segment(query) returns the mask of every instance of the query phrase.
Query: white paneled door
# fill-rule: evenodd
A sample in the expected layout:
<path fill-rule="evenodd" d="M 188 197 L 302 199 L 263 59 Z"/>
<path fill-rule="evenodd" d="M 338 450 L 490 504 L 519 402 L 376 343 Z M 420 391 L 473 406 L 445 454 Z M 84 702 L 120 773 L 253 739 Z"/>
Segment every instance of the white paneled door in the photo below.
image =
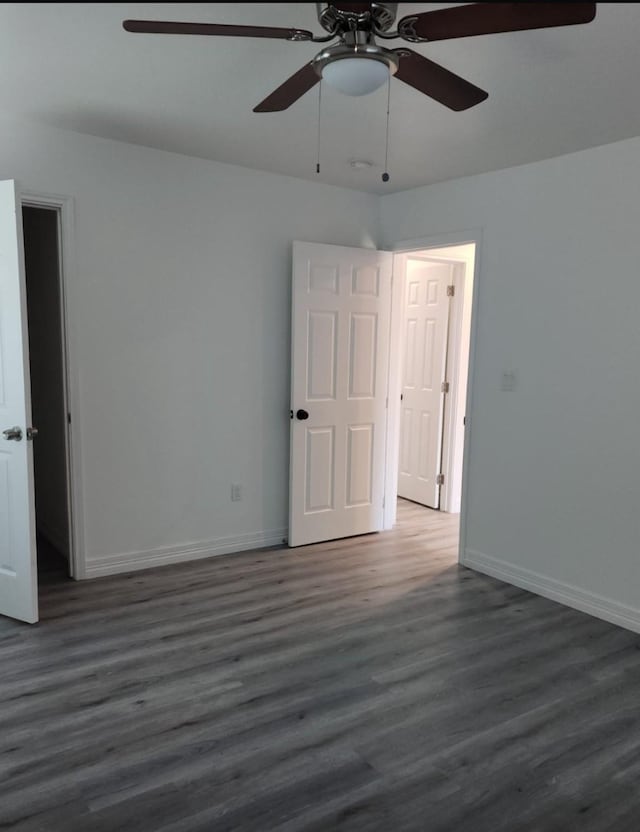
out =
<path fill-rule="evenodd" d="M 445 398 L 443 387 L 446 380 L 446 370 L 450 299 L 446 288 L 453 283 L 453 264 L 408 256 L 407 261 L 403 330 L 402 385 L 398 495 L 433 508 L 439 508 L 440 486 L 437 479 L 441 471 Z"/>
<path fill-rule="evenodd" d="M 294 243 L 293 256 L 292 375 L 289 546 L 294 546 L 382 530 L 383 510 L 385 471 L 385 442 L 392 261 L 392 253 L 307 243 Z"/>
<path fill-rule="evenodd" d="M 0 186 L 0 614 L 32 623 L 38 621 L 38 612 L 33 461 L 31 442 L 27 441 L 27 428 L 30 424 L 28 341 L 26 319 L 26 294 L 20 202 L 14 181 L 1 181 Z"/>

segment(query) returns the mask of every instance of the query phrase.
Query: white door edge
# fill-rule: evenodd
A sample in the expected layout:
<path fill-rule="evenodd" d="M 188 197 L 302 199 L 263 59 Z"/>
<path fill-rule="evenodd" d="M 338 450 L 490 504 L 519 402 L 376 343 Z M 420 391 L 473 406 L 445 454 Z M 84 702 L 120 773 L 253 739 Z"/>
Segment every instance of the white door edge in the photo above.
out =
<path fill-rule="evenodd" d="M 38 622 L 38 597 L 33 448 L 28 436 L 28 429 L 32 426 L 28 339 L 28 322 L 21 204 L 18 183 L 14 180 L 0 181 L 0 432 L 0 521 L 0 614 L 29 623 Z"/>

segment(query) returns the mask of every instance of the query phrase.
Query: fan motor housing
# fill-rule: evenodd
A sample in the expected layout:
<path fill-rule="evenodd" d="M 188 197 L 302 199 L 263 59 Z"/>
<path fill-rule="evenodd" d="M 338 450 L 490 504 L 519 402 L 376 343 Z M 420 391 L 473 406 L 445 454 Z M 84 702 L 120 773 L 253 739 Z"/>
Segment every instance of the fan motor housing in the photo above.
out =
<path fill-rule="evenodd" d="M 382 32 L 389 30 L 395 21 L 398 3 L 321 3 L 316 3 L 319 23 L 327 31 L 334 32 L 344 28 L 348 28 L 350 21 L 365 23 L 370 21 L 374 28 Z"/>

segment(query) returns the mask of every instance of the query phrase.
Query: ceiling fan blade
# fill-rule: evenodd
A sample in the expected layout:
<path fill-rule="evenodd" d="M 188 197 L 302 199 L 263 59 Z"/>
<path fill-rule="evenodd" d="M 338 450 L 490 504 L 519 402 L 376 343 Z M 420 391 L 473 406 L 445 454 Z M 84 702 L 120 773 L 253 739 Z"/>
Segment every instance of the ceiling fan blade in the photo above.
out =
<path fill-rule="evenodd" d="M 127 32 L 159 34 L 200 35 L 270 38 L 288 40 L 311 40 L 313 36 L 311 31 L 289 28 L 244 26 L 203 23 L 195 23 L 162 21 L 124 20 L 123 27 Z"/>
<path fill-rule="evenodd" d="M 320 78 L 313 67 L 312 63 L 308 63 L 288 79 L 272 93 L 254 108 L 253 112 L 270 112 L 283 111 L 289 107 L 319 82 Z"/>
<path fill-rule="evenodd" d="M 519 2 L 515 3 L 485 2 L 462 5 L 408 16 L 398 22 L 398 30 L 402 36 L 408 35 L 409 41 L 412 35 L 432 41 L 472 36 L 588 23 L 594 19 L 596 12 L 596 3 L 564 2 Z"/>
<path fill-rule="evenodd" d="M 399 67 L 394 77 L 404 82 L 451 109 L 455 111 L 461 111 L 469 108 L 488 98 L 488 93 L 448 70 L 426 58 L 418 53 L 403 47 L 400 51 Z"/>

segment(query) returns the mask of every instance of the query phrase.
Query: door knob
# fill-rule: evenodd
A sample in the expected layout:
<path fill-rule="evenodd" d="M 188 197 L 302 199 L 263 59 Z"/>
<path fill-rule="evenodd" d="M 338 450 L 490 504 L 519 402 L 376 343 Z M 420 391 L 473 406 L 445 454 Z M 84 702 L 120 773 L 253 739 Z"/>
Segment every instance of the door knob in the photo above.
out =
<path fill-rule="evenodd" d="M 31 427 L 27 429 L 26 436 L 27 440 L 32 440 L 38 436 L 38 429 L 35 427 Z"/>
<path fill-rule="evenodd" d="M 18 425 L 3 431 L 3 435 L 6 440 L 11 441 L 9 440 L 19 441 L 23 438 L 23 434 L 22 430 Z"/>
<path fill-rule="evenodd" d="M 296 412 L 296 418 L 299 420 L 306 420 L 309 418 L 309 414 L 306 410 L 302 409 L 298 409 Z"/>

